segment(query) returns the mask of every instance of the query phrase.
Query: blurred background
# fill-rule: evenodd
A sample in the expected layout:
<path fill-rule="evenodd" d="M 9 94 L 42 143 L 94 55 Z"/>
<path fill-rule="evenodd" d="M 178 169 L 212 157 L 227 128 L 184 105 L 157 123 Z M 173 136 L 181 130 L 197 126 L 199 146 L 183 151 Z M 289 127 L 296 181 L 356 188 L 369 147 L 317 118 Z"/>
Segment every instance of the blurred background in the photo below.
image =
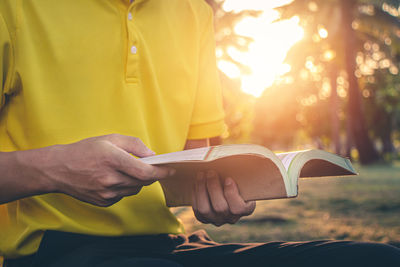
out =
<path fill-rule="evenodd" d="M 254 143 L 263 145 L 275 151 L 285 151 L 312 148 L 319 148 L 351 158 L 360 174 L 358 177 L 305 180 L 300 182 L 299 198 L 288 200 L 276 200 L 259 202 L 255 214 L 240 221 L 237 225 L 218 228 L 210 226 L 205 229 L 218 241 L 251 241 L 337 239 L 346 239 L 385 242 L 400 246 L 400 79 L 399 73 L 400 49 L 400 0 L 206 0 L 214 10 L 215 20 L 216 55 L 223 88 L 227 130 L 222 138 L 222 143 Z M 188 231 L 204 228 L 193 219 L 191 212 L 180 210 L 179 214 L 188 226 Z M 220 143 L 221 139 L 214 139 L 214 144 Z"/>

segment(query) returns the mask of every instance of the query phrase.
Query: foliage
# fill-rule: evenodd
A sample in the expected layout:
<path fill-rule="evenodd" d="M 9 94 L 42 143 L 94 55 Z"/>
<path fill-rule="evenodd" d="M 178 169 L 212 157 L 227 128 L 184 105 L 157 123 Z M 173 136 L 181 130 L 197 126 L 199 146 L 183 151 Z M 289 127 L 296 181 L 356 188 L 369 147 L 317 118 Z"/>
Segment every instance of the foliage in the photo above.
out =
<path fill-rule="evenodd" d="M 297 103 L 295 95 L 298 92 L 295 88 L 285 85 L 268 89 L 257 102 L 255 109 L 255 115 L 254 128 L 259 130 L 253 132 L 253 138 L 259 143 L 271 149 L 280 150 L 290 150 L 293 145 L 293 134 L 299 131 L 301 127 L 300 121 L 296 120 L 296 115 L 299 111 L 299 106 Z M 293 97 L 285 97 L 290 94 Z"/>
<path fill-rule="evenodd" d="M 223 88 L 225 115 L 226 113 L 225 121 L 227 125 L 228 131 L 224 137 L 226 142 L 244 143 L 249 141 L 252 130 L 254 99 L 241 91 L 241 83 L 239 79 L 233 80 L 228 77 L 220 70 L 220 75 Z M 242 74 L 250 73 L 249 67 L 237 61 L 227 53 L 228 47 L 233 47 L 241 51 L 246 51 L 249 45 L 253 40 L 249 37 L 238 35 L 234 30 L 234 26 L 245 17 L 252 16 L 257 16 L 261 12 L 250 10 L 246 10 L 239 12 L 226 12 L 223 8 L 224 0 L 206 0 L 213 9 L 214 13 L 216 46 L 218 52 L 218 60 L 225 60 L 231 62 L 237 66 Z"/>
<path fill-rule="evenodd" d="M 329 125 L 333 123 L 325 109 L 329 109 L 329 105 L 319 105 L 318 102 L 326 102 L 326 97 L 321 97 L 325 92 L 331 97 L 338 93 L 341 98 L 341 103 L 335 112 L 338 114 L 337 119 L 341 119 L 342 130 L 347 124 L 344 120 L 348 118 L 339 114 L 347 114 L 344 106 L 347 102 L 349 86 L 347 73 L 343 72 L 345 64 L 344 46 L 350 44 L 341 41 L 344 36 L 340 29 L 342 17 L 339 0 L 297 0 L 280 8 L 282 20 L 296 15 L 300 17 L 301 24 L 305 30 L 305 37 L 288 53 L 287 62 L 293 67 L 290 75 L 294 78 L 296 86 L 308 83 L 318 97 L 314 104 L 304 109 L 302 116 L 310 122 L 315 117 L 325 113 L 326 119 L 316 123 L 308 123 L 307 131 L 311 136 L 315 128 L 325 129 L 325 135 L 329 135 Z M 355 18 L 352 24 L 353 29 L 356 30 L 357 69 L 355 73 L 358 79 L 363 99 L 363 106 L 367 116 L 368 127 L 375 138 L 380 138 L 384 144 L 391 143 L 391 136 L 398 125 L 397 123 L 399 111 L 398 102 L 399 98 L 393 94 L 399 80 L 395 78 L 398 72 L 400 39 L 400 22 L 397 10 L 393 6 L 398 7 L 400 1 L 357 1 L 354 8 Z M 305 90 L 303 100 L 310 97 L 310 90 Z M 330 88 L 325 84 L 326 80 L 331 84 Z M 315 112 L 306 112 L 311 108 Z M 369 80 L 375 83 L 364 82 Z"/>
<path fill-rule="evenodd" d="M 243 93 L 240 89 L 240 79 L 230 79 L 221 71 L 221 78 L 223 86 L 226 121 L 229 131 L 227 142 L 246 142 L 253 141 L 279 150 L 290 149 L 299 144 L 299 137 L 304 144 L 310 141 L 316 146 L 327 149 L 335 147 L 336 151 L 349 155 L 353 138 L 349 133 L 348 111 L 349 101 L 349 77 L 346 65 L 345 47 L 349 45 L 343 38 L 342 26 L 343 15 L 340 6 L 342 0 L 296 0 L 277 9 L 281 12 L 281 20 L 298 16 L 305 33 L 304 38 L 289 50 L 286 61 L 291 65 L 291 72 L 266 91 L 262 97 L 257 99 Z M 355 48 L 357 65 L 354 73 L 357 77 L 364 113 L 370 135 L 380 146 L 381 153 L 394 152 L 393 137 L 397 135 L 400 126 L 399 81 L 398 75 L 400 58 L 400 34 L 399 1 L 359 0 L 350 0 L 356 4 L 353 11 L 355 17 L 352 26 L 356 34 Z M 251 38 L 238 35 L 234 30 L 234 26 L 246 16 L 258 16 L 259 12 L 246 10 L 241 12 L 227 12 L 223 10 L 224 0 L 207 0 L 214 10 L 218 60 L 225 60 L 235 64 L 243 75 L 249 73 L 249 67 L 237 62 L 227 53 L 228 47 L 232 46 L 241 51 L 245 51 L 251 42 Z"/>

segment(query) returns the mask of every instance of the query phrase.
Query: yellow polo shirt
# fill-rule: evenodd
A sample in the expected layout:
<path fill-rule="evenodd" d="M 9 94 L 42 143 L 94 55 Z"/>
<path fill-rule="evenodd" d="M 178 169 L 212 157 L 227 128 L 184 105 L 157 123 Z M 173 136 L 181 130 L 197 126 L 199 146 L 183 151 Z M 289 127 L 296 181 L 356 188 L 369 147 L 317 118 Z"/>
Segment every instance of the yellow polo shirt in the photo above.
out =
<path fill-rule="evenodd" d="M 84 0 L 80 1 L 64 0 L 1 0 L 0 7 L 0 151 L 10 151 L 32 149 L 58 144 L 71 143 L 88 137 L 117 133 L 139 137 L 149 147 L 158 153 L 164 153 L 182 150 L 187 139 L 198 139 L 221 135 L 223 129 L 223 111 L 221 101 L 221 93 L 215 61 L 212 12 L 204 0 L 137 0 L 132 3 L 128 0 Z M 96 207 L 62 194 L 48 194 L 19 200 L 0 206 L 0 255 L 11 258 L 32 254 L 37 250 L 44 231 L 48 229 L 86 234 L 111 236 L 166 233 L 182 233 L 183 227 L 167 208 L 160 185 L 156 183 L 143 189 L 138 195 L 125 198 L 113 206 L 106 208 Z"/>

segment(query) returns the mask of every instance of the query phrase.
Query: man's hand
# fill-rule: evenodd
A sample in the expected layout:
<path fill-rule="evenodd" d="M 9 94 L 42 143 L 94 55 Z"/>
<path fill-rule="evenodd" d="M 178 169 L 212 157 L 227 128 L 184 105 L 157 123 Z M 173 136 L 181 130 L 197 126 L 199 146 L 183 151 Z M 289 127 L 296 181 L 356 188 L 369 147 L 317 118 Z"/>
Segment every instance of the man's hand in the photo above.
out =
<path fill-rule="evenodd" d="M 124 197 L 137 194 L 143 186 L 149 185 L 158 180 L 173 174 L 174 170 L 167 168 L 158 167 L 146 164 L 135 158 L 131 154 L 140 157 L 150 156 L 155 154 L 143 144 L 138 138 L 115 134 L 90 138 L 72 144 L 51 146 L 44 148 L 17 152 L 16 160 L 18 167 L 8 172 L 8 176 L 16 175 L 14 182 L 6 176 L 1 182 L 8 191 L 2 198 L 0 202 L 4 202 L 40 193 L 58 192 L 67 194 L 80 200 L 99 206 L 109 206 L 119 201 Z M 43 185 L 41 191 L 34 189 L 34 183 Z M 30 185 L 24 186 L 24 180 L 30 180 Z"/>
<path fill-rule="evenodd" d="M 210 170 L 206 173 L 200 172 L 197 175 L 197 179 L 192 194 L 193 197 L 192 202 L 193 210 L 196 217 L 200 222 L 213 224 L 217 226 L 220 226 L 227 223 L 234 224 L 243 216 L 251 215 L 255 209 L 256 205 L 255 201 L 245 202 L 239 193 L 238 187 L 232 178 L 226 178 L 223 182 L 215 171 Z"/>

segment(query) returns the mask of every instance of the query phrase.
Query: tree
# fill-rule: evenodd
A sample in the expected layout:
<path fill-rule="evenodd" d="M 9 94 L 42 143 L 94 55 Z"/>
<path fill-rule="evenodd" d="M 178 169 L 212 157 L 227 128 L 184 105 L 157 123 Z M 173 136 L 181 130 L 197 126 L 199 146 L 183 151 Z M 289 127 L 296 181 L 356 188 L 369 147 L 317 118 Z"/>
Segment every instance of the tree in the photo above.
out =
<path fill-rule="evenodd" d="M 347 74 L 348 88 L 347 111 L 350 130 L 362 163 L 369 163 L 375 161 L 379 158 L 368 132 L 363 111 L 363 100 L 361 96 L 356 73 L 360 76 L 360 72 L 356 63 L 357 51 L 361 50 L 366 40 L 372 40 L 385 43 L 389 35 L 395 44 L 400 36 L 395 36 L 398 29 L 399 19 L 383 9 L 389 10 L 387 2 L 379 1 L 331 0 L 297 0 L 279 9 L 283 19 L 298 15 L 306 32 L 306 37 L 293 49 L 296 53 L 289 53 L 288 57 L 291 62 L 293 72 L 300 72 L 311 56 L 313 66 L 321 66 L 323 75 L 328 76 L 331 82 L 332 92 L 331 97 L 335 95 L 335 77 L 336 68 L 345 69 Z M 334 54 L 334 60 L 324 62 L 325 55 Z M 391 4 L 398 6 L 398 1 L 391 1 Z M 393 53 L 386 56 L 396 57 Z M 323 37 L 320 32 L 325 33 Z M 325 36 L 329 33 L 329 37 Z"/>
<path fill-rule="evenodd" d="M 249 142 L 252 129 L 254 109 L 254 101 L 253 97 L 246 94 L 241 91 L 241 83 L 239 79 L 230 79 L 224 72 L 220 71 L 220 76 L 223 89 L 225 115 L 225 121 L 228 127 L 228 135 L 224 136 L 226 142 Z M 223 60 L 231 63 L 238 67 L 242 75 L 250 73 L 250 68 L 232 58 L 227 52 L 229 47 L 234 47 L 241 51 L 247 51 L 249 45 L 253 40 L 249 37 L 238 35 L 234 30 L 234 26 L 245 17 L 252 16 L 258 16 L 261 12 L 250 10 L 246 10 L 239 12 L 226 12 L 223 8 L 224 0 L 205 0 L 212 7 L 214 14 L 216 46 L 218 54 L 218 60 Z"/>
<path fill-rule="evenodd" d="M 368 134 L 368 133 L 362 109 L 360 89 L 359 88 L 357 79 L 355 75 L 356 67 L 356 42 L 355 33 L 352 24 L 354 20 L 353 12 L 354 12 L 356 5 L 355 0 L 341 0 L 340 4 L 343 17 L 343 39 L 346 40 L 345 51 L 346 65 L 346 71 L 348 76 L 349 84 L 348 117 L 353 139 L 358 150 L 361 163 L 366 164 L 379 160 L 379 156 Z"/>

